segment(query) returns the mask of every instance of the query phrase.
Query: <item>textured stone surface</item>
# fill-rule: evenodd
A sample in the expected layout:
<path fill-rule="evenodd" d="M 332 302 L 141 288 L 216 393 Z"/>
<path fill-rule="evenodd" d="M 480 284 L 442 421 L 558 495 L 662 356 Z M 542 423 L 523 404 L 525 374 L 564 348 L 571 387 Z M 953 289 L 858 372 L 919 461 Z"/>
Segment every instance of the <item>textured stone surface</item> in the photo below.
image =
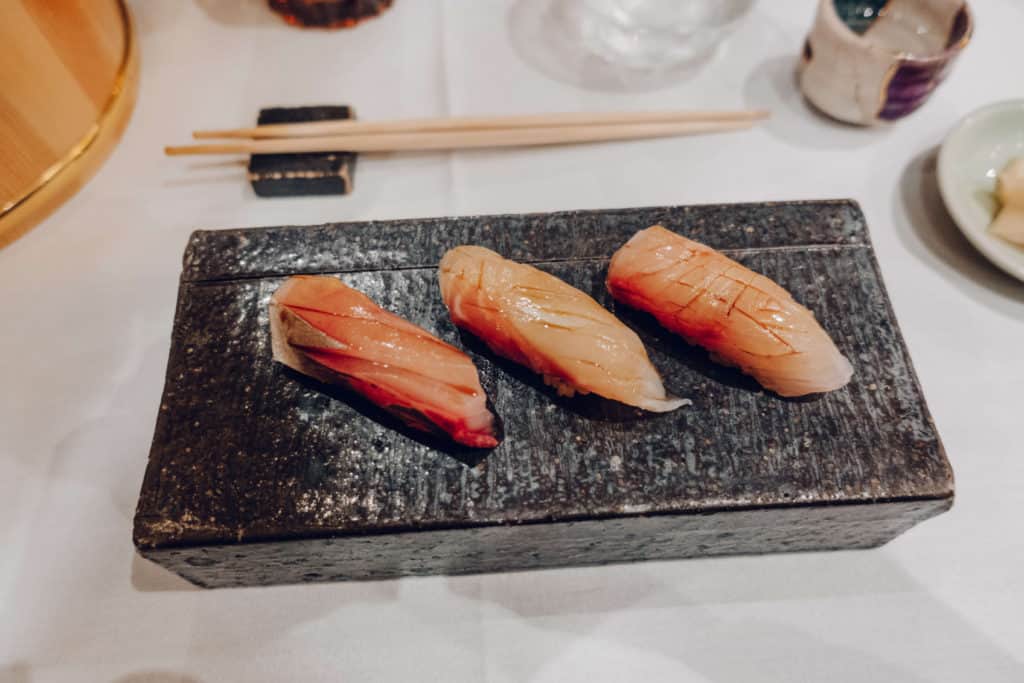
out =
<path fill-rule="evenodd" d="M 168 549 L 144 553 L 195 583 L 209 587 L 232 587 L 356 579 L 382 579 L 413 575 L 454 574 L 684 558 L 718 554 L 870 548 L 885 542 L 914 524 L 948 508 L 946 499 L 848 506 L 726 510 L 687 515 L 632 516 L 551 523 L 486 526 L 471 529 L 450 529 L 326 538 L 297 538 L 282 542 L 257 542 L 240 545 L 215 544 Z"/>
<path fill-rule="evenodd" d="M 540 567 L 714 554 L 874 546 L 952 504 L 952 474 L 924 402 L 882 285 L 862 217 L 853 202 L 809 203 L 668 208 L 436 219 L 195 233 L 186 254 L 165 391 L 136 519 L 135 540 L 143 554 L 204 585 L 236 585 Z M 401 427 L 358 398 L 304 378 L 270 361 L 266 301 L 285 276 L 297 272 L 338 274 L 375 300 L 470 352 L 505 428 L 506 440 L 487 456 L 454 450 Z M 602 287 L 607 259 L 634 231 L 657 222 L 714 246 L 785 286 L 816 314 L 856 369 L 849 387 L 811 400 L 783 400 L 664 331 L 649 317 L 616 306 Z M 531 261 L 595 296 L 640 333 L 671 392 L 693 399 L 695 405 L 667 415 L 650 415 L 591 397 L 560 399 L 529 372 L 501 360 L 451 326 L 437 289 L 435 266 L 444 250 L 459 243 L 480 243 L 518 260 Z"/>

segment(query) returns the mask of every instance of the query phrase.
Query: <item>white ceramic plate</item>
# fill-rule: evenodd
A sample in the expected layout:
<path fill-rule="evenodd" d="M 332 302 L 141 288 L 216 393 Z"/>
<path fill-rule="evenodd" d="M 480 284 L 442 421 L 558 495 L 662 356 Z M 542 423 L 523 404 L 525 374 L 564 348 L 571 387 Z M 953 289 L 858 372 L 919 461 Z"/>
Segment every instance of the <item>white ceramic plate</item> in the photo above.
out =
<path fill-rule="evenodd" d="M 968 115 L 947 138 L 941 148 L 938 161 L 938 181 L 941 194 L 949 212 L 968 240 L 993 263 L 1016 278 L 1024 281 L 1024 248 L 1017 247 L 991 234 L 988 229 L 998 209 L 998 203 L 994 196 L 997 175 L 1012 158 L 1024 157 L 1024 100 L 1014 100 L 986 106 Z"/>

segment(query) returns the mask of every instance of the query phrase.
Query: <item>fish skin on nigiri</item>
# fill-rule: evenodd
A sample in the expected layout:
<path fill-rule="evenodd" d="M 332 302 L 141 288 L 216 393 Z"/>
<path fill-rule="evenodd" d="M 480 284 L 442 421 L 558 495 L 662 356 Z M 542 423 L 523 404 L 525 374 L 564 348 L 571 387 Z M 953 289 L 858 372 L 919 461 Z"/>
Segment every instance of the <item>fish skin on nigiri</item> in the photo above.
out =
<path fill-rule="evenodd" d="M 539 374 L 562 395 L 591 393 L 629 405 L 655 412 L 668 412 L 689 402 L 667 396 L 660 377 L 638 336 L 592 298 L 556 277 L 531 266 L 511 261 L 488 249 L 477 246 L 460 246 L 447 251 L 440 263 L 439 280 L 443 299 L 455 324 L 480 338 L 496 354 L 526 366 Z"/>
<path fill-rule="evenodd" d="M 384 309 L 361 292 L 330 276 L 294 276 L 285 281 L 272 296 L 269 308 L 273 356 L 279 363 L 324 382 L 345 385 L 412 427 L 430 433 L 443 432 L 457 443 L 476 448 L 492 448 L 500 443 L 495 417 L 487 405 L 487 398 L 472 360 L 463 352 L 408 321 Z"/>
<path fill-rule="evenodd" d="M 618 301 L 652 314 L 665 328 L 708 350 L 715 361 L 740 368 L 765 387 L 787 398 L 835 390 L 847 384 L 853 372 L 850 364 L 807 308 L 797 303 L 783 287 L 710 248 L 657 225 L 638 232 L 613 255 L 608 271 L 607 288 Z"/>

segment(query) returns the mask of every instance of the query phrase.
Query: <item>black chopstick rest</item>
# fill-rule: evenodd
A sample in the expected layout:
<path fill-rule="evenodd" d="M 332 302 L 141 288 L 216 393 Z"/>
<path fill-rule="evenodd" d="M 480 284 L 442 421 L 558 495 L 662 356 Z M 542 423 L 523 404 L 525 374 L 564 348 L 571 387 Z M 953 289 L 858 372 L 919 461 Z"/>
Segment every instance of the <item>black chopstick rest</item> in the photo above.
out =
<path fill-rule="evenodd" d="M 357 154 L 352 151 L 282 154 L 251 154 L 248 169 L 248 177 L 257 196 L 266 197 L 348 194 L 352 191 Z M 259 111 L 258 125 L 334 120 L 354 118 L 354 113 L 349 106 L 325 105 L 317 106 L 264 108 Z"/>

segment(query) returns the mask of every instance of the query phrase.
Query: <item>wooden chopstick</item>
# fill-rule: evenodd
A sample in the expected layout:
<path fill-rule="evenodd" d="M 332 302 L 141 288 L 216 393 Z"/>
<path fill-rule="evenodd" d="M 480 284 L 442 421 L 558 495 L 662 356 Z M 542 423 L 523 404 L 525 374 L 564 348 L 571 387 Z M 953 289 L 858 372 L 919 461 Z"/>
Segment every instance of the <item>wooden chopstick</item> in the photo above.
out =
<path fill-rule="evenodd" d="M 414 133 L 410 132 L 256 140 L 165 147 L 166 155 L 298 153 L 342 151 L 369 152 L 445 150 L 497 147 L 536 146 L 678 136 L 723 132 L 748 128 L 753 125 L 754 119 L 731 121 L 706 121 L 612 125 L 568 126 Z"/>
<path fill-rule="evenodd" d="M 514 116 L 465 117 L 379 121 L 346 120 L 276 124 L 225 130 L 201 130 L 193 132 L 194 139 L 231 138 L 250 138 L 254 139 L 306 137 L 323 137 L 333 135 L 352 135 L 378 133 L 432 132 L 466 130 L 486 130 L 520 128 L 537 128 L 623 124 L 725 121 L 754 121 L 767 118 L 768 112 L 760 110 L 745 111 L 689 111 L 562 113 Z"/>

